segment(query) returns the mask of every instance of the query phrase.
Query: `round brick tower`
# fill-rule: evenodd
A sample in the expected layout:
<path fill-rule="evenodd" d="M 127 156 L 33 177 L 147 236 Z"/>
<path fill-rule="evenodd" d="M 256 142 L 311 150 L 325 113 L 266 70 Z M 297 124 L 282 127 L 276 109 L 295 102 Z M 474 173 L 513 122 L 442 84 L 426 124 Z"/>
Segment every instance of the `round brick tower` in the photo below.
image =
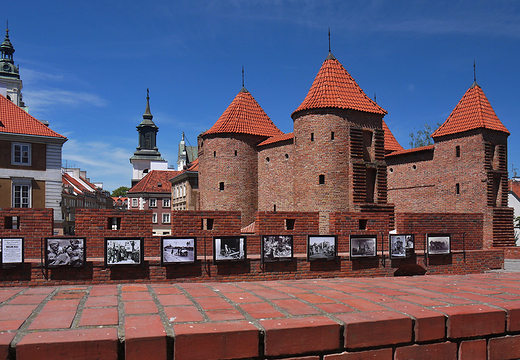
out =
<path fill-rule="evenodd" d="M 202 135 L 199 141 L 199 176 L 200 204 L 201 210 L 211 210 L 242 211 L 242 226 L 248 225 L 254 221 L 258 205 L 258 156 L 256 145 L 270 137 L 282 134 L 249 92 L 244 87 L 242 89 L 214 125 Z"/>
<path fill-rule="evenodd" d="M 384 134 L 381 120 L 387 112 L 369 98 L 335 57 L 330 53 L 321 67 L 305 99 L 292 115 L 294 123 L 294 190 L 295 208 L 301 211 L 318 211 L 326 213 L 333 211 L 353 211 L 355 203 L 386 202 L 386 167 L 384 163 Z"/>

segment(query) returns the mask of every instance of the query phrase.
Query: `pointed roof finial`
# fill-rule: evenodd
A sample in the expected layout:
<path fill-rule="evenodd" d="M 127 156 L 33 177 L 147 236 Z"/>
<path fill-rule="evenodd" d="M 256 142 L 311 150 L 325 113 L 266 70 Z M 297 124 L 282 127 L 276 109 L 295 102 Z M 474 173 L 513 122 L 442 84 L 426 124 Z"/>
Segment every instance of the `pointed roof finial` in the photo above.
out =
<path fill-rule="evenodd" d="M 474 82 L 471 87 L 472 88 L 476 86 L 480 86 L 477 84 L 476 77 L 476 68 L 475 59 L 474 61 L 474 65 L 473 63 L 474 71 Z"/>
<path fill-rule="evenodd" d="M 248 92 L 246 88 L 245 89 L 244 74 L 244 66 L 242 66 L 242 87 L 240 92 L 246 92 L 246 93 Z"/>
<path fill-rule="evenodd" d="M 329 53 L 331 53 L 331 49 L 330 34 L 330 26 L 328 29 L 328 39 L 329 49 Z"/>
<path fill-rule="evenodd" d="M 376 93 L 374 93 L 374 102 L 377 103 L 376 97 Z"/>
<path fill-rule="evenodd" d="M 147 95 L 146 100 L 147 100 L 145 112 L 143 116 L 143 119 L 150 119 L 150 121 L 153 117 L 150 110 L 149 99 L 150 99 L 149 94 L 149 88 L 147 88 Z"/>

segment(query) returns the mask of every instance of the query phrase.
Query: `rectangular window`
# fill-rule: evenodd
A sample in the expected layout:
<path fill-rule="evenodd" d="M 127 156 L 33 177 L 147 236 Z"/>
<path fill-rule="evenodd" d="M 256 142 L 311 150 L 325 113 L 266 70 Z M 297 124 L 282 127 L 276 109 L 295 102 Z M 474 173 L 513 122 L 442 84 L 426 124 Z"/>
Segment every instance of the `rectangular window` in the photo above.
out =
<path fill-rule="evenodd" d="M 149 201 L 149 207 L 155 207 L 157 206 L 156 199 L 154 198 L 150 198 Z"/>
<path fill-rule="evenodd" d="M 31 144 L 19 143 L 13 143 L 12 146 L 12 164 L 15 165 L 31 165 Z"/>
<path fill-rule="evenodd" d="M 28 184 L 18 184 L 14 183 L 13 186 L 13 195 L 12 199 L 13 207 L 18 208 L 30 208 L 31 206 L 30 196 L 31 192 L 31 186 Z"/>
<path fill-rule="evenodd" d="M 165 223 L 170 223 L 170 214 L 168 213 L 163 213 L 162 216 L 162 222 Z"/>
<path fill-rule="evenodd" d="M 456 149 L 455 153 L 456 157 L 460 157 L 460 146 L 456 146 L 455 151 Z"/>
<path fill-rule="evenodd" d="M 168 198 L 164 198 L 163 201 L 163 207 L 170 207 L 170 199 Z"/>
<path fill-rule="evenodd" d="M 138 205 L 138 200 L 137 198 L 133 198 L 132 201 L 132 207 L 137 207 Z"/>
<path fill-rule="evenodd" d="M 295 219 L 285 219 L 285 226 L 286 230 L 294 230 L 295 223 Z"/>
<path fill-rule="evenodd" d="M 158 214 L 154 213 L 152 215 L 152 223 L 157 223 L 157 215 Z"/>

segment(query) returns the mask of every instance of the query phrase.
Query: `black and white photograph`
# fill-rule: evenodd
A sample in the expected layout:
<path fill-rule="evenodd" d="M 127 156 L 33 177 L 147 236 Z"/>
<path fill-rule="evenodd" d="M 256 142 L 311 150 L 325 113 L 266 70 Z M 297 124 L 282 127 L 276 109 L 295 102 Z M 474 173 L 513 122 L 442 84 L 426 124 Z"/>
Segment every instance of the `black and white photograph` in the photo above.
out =
<path fill-rule="evenodd" d="M 414 235 L 410 234 L 389 234 L 390 258 L 392 259 L 405 258 L 409 257 L 413 254 L 414 250 Z"/>
<path fill-rule="evenodd" d="M 139 265 L 142 265 L 144 257 L 143 250 L 144 242 L 142 238 L 105 238 L 105 266 Z"/>
<path fill-rule="evenodd" d="M 293 235 L 265 235 L 261 237 L 261 248 L 262 262 L 290 261 L 292 260 L 293 254 Z"/>
<path fill-rule="evenodd" d="M 221 237 L 213 237 L 213 258 L 214 262 L 227 261 L 244 261 L 246 258 L 246 237 L 232 236 L 225 236 Z"/>
<path fill-rule="evenodd" d="M 376 257 L 376 252 L 377 236 L 375 235 L 350 235 L 350 258 Z"/>
<path fill-rule="evenodd" d="M 193 263 L 196 261 L 196 238 L 182 238 L 162 237 L 161 242 L 162 255 L 161 259 L 162 265 L 172 264 Z"/>
<path fill-rule="evenodd" d="M 24 262 L 24 238 L 2 238 L 0 241 L 0 261 L 2 264 L 2 268 L 7 268 L 16 267 Z"/>
<path fill-rule="evenodd" d="M 86 254 L 85 243 L 85 238 L 45 238 L 45 263 L 47 267 L 84 267 L 85 265 Z"/>
<path fill-rule="evenodd" d="M 448 234 L 427 234 L 427 251 L 429 255 L 434 255 L 449 254 L 451 251 L 451 236 Z"/>
<path fill-rule="evenodd" d="M 337 236 L 331 235 L 309 235 L 307 247 L 308 251 L 308 261 L 321 260 L 334 260 L 337 255 Z"/>

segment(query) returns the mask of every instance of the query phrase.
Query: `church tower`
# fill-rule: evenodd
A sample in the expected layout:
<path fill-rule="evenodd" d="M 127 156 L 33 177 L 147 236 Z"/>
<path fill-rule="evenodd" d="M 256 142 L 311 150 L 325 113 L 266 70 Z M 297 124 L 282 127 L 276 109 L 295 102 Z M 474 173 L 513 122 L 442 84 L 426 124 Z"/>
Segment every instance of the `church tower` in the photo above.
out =
<path fill-rule="evenodd" d="M 9 30 L 7 25 L 5 38 L 0 47 L 0 94 L 20 107 L 27 111 L 23 102 L 21 92 L 22 86 L 22 82 L 20 78 L 18 67 L 14 64 L 13 55 L 15 50 L 9 38 Z"/>
<path fill-rule="evenodd" d="M 149 91 L 147 88 L 146 107 L 145 112 L 143 115 L 143 119 L 140 124 L 136 127 L 139 134 L 139 144 L 130 160 L 133 166 L 133 170 L 132 187 L 140 181 L 146 174 L 152 170 L 168 170 L 168 162 L 162 158 L 160 153 L 156 144 L 156 140 L 158 128 L 153 121 L 153 116 L 150 111 L 149 99 Z"/>

